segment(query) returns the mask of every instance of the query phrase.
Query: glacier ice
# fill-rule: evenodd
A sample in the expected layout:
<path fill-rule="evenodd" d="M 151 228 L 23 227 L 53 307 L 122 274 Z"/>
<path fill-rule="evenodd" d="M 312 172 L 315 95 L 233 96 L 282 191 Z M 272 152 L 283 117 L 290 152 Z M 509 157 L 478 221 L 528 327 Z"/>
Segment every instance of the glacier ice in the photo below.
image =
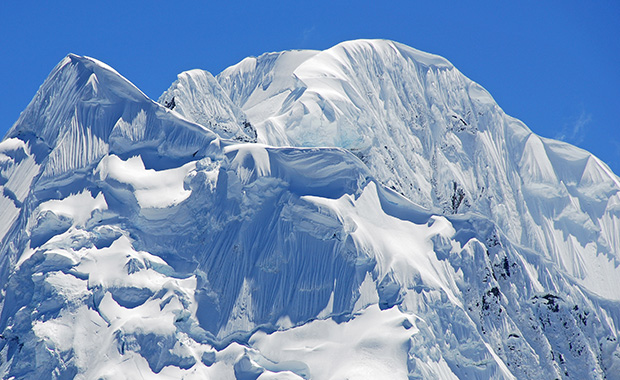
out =
<path fill-rule="evenodd" d="M 216 76 L 200 69 L 182 73 L 156 103 L 108 66 L 92 58 L 70 55 L 59 63 L 0 145 L 0 368 L 3 378 L 95 379 L 144 378 L 290 379 L 573 378 L 587 379 L 614 378 L 620 367 L 619 329 L 620 307 L 620 180 L 598 158 L 568 144 L 538 137 L 519 121 L 504 114 L 484 88 L 470 81 L 446 60 L 391 41 L 363 40 L 342 43 L 325 51 L 290 51 L 247 58 Z"/>
<path fill-rule="evenodd" d="M 538 137 L 519 121 L 505 115 L 485 90 L 464 76 L 446 60 L 391 41 L 361 40 L 346 42 L 322 52 L 267 54 L 257 58 L 251 67 L 245 60 L 219 74 L 217 78 L 229 95 L 246 113 L 259 132 L 258 141 L 278 146 L 340 146 L 354 153 L 366 164 L 377 179 L 417 203 L 438 213 L 461 213 L 470 211 L 489 216 L 512 241 L 540 252 L 577 279 L 589 290 L 605 297 L 619 299 L 620 277 L 615 265 L 620 247 L 617 243 L 618 230 L 610 231 L 607 226 L 619 224 L 614 205 L 618 202 L 619 180 L 606 165 L 590 154 L 568 144 Z M 265 80 L 276 76 L 280 59 L 290 80 Z M 287 54 L 294 55 L 296 59 L 286 59 Z M 599 271 L 606 266 L 605 275 Z"/>

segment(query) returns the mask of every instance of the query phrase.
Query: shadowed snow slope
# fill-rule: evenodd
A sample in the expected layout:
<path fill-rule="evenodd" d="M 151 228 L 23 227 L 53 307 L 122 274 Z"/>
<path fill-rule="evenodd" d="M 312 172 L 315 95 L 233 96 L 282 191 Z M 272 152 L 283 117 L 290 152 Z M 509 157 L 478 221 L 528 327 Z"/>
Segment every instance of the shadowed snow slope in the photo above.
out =
<path fill-rule="evenodd" d="M 94 59 L 71 55 L 60 62 L 0 145 L 0 248 L 1 260 L 0 368 L 3 378 L 76 379 L 365 379 L 614 378 L 620 369 L 618 279 L 618 180 L 600 161 L 575 147 L 537 137 L 517 121 L 504 115 L 485 91 L 462 76 L 446 60 L 388 41 L 353 41 L 322 52 L 294 51 L 248 58 L 215 78 L 199 69 L 183 74 L 159 100 L 169 108 L 152 101 L 115 71 Z"/>

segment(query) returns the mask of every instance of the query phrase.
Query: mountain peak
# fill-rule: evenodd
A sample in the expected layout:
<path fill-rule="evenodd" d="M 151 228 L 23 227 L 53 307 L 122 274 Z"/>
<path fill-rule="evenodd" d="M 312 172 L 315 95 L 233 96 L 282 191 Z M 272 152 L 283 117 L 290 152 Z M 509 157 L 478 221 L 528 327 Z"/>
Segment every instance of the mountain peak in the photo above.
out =
<path fill-rule="evenodd" d="M 103 62 L 94 58 L 86 56 L 79 55 L 74 53 L 69 53 L 66 57 L 61 60 L 57 67 L 61 68 L 68 64 L 80 64 L 88 68 L 92 71 L 94 71 L 95 67 L 104 70 L 109 71 L 115 74 L 121 76 L 115 69 Z"/>
<path fill-rule="evenodd" d="M 9 132 L 7 136 L 14 136 L 27 131 L 35 133 L 52 145 L 59 133 L 59 128 L 63 127 L 63 119 L 67 118 L 78 104 L 103 102 L 112 103 L 124 98 L 141 102 L 151 101 L 138 88 L 105 63 L 89 57 L 69 54 L 59 62 L 46 79 L 29 105 Z"/>
<path fill-rule="evenodd" d="M 596 251 L 620 259 L 620 242 L 600 226 L 615 214 L 614 198 L 620 196 L 617 176 L 594 165 L 570 161 L 584 156 L 583 152 L 564 143 L 540 138 L 521 122 L 505 114 L 486 90 L 466 77 L 446 59 L 389 40 L 355 40 L 341 43 L 325 51 L 306 53 L 275 53 L 230 67 L 217 76 L 218 81 L 257 129 L 259 142 L 279 146 L 335 146 L 348 149 L 359 157 L 382 183 L 417 203 L 438 213 L 455 214 L 474 212 L 489 216 L 516 242 L 542 252 L 566 271 L 583 280 L 589 290 L 616 299 L 620 298 L 614 289 L 620 286 L 620 275 L 608 276 L 616 279 L 613 286 L 598 279 L 600 275 Z M 556 238 L 560 230 L 570 232 L 577 240 L 566 235 L 561 239 Z M 606 185 L 592 187 L 590 178 L 596 178 Z M 594 213 L 585 205 L 597 203 L 601 209 Z M 288 56 L 292 57 L 286 65 L 281 62 Z M 557 215 L 562 215 L 562 222 L 556 220 Z M 595 239 L 587 248 L 588 239 Z"/>
<path fill-rule="evenodd" d="M 164 94 L 159 98 L 158 102 L 189 120 L 202 125 L 214 131 L 222 138 L 248 142 L 256 142 L 256 132 L 242 110 L 232 102 L 216 80 L 208 71 L 194 69 L 179 74 L 176 80 Z"/>
<path fill-rule="evenodd" d="M 321 51 L 289 51 L 248 58 L 215 77 L 200 69 L 182 73 L 156 104 L 111 68 L 91 58 L 69 55 L 58 65 L 0 147 L 0 378 L 51 378 L 324 379 L 370 377 L 379 379 L 482 378 L 607 378 L 620 368 L 620 265 L 620 180 L 593 155 L 564 143 L 538 137 L 521 122 L 506 115 L 487 93 L 445 60 L 387 40 L 355 40 Z M 247 143 L 253 131 L 260 143 Z"/>
<path fill-rule="evenodd" d="M 451 68 L 455 67 L 444 57 L 421 51 L 395 41 L 384 39 L 359 39 L 342 42 L 331 48 L 325 51 L 335 53 L 337 51 L 342 51 L 352 60 L 354 56 L 363 57 L 367 59 L 372 59 L 372 54 L 374 53 L 380 56 L 388 56 L 393 54 L 397 54 L 412 60 L 419 64 L 427 67 L 446 68 Z"/>
<path fill-rule="evenodd" d="M 108 65 L 90 57 L 69 54 L 54 68 L 24 112 L 8 133 L 6 137 L 14 137 L 30 142 L 37 162 L 44 162 L 43 177 L 54 176 L 92 164 L 109 152 L 128 154 L 146 147 L 159 146 L 164 149 L 166 139 L 183 134 L 195 135 L 190 140 L 185 139 L 182 145 L 189 144 L 191 152 L 171 152 L 173 156 L 188 155 L 205 149 L 203 143 L 217 137 L 207 128 L 182 120 L 149 98 L 133 84 Z M 158 122 L 150 122 L 152 117 Z"/>

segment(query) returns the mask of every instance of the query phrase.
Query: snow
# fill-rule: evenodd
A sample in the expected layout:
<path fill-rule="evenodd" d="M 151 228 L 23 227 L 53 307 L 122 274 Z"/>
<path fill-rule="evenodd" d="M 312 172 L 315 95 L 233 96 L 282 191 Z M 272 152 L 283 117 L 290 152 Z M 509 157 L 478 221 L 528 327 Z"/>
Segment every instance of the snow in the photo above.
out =
<path fill-rule="evenodd" d="M 103 158 L 99 163 L 95 172 L 101 181 L 114 181 L 130 186 L 141 208 L 164 208 L 172 206 L 181 202 L 187 198 L 191 192 L 183 187 L 183 180 L 191 170 L 195 168 L 195 162 L 191 162 L 177 168 L 157 171 L 152 169 L 146 169 L 139 155 L 132 157 L 124 161 L 115 155 L 110 155 Z"/>
<path fill-rule="evenodd" d="M 223 90 L 213 76 L 206 71 L 196 69 L 179 74 L 178 78 L 166 92 L 160 97 L 159 102 L 191 121 L 207 126 L 221 137 L 233 139 L 240 141 L 252 142 L 256 141 L 256 131 L 248 122 L 244 112 L 227 98 Z"/>
<path fill-rule="evenodd" d="M 384 213 L 381 207 L 375 183 L 370 183 L 356 199 L 349 195 L 344 195 L 337 200 L 332 200 L 307 196 L 303 198 L 319 205 L 329 207 L 336 214 L 346 230 L 354 240 L 357 248 L 364 252 L 369 252 L 375 255 L 374 259 L 378 265 L 375 269 L 378 278 L 384 278 L 389 274 L 394 274 L 397 281 L 403 286 L 409 287 L 415 285 L 412 281 L 421 281 L 432 286 L 441 286 L 449 281 L 445 273 L 438 272 L 439 264 L 434 258 L 433 249 L 430 237 L 436 235 L 444 236 L 450 239 L 454 231 L 451 225 L 444 219 L 430 219 L 429 224 L 419 225 L 393 217 Z M 453 293 L 456 289 L 443 288 L 454 303 L 460 304 Z"/>
<path fill-rule="evenodd" d="M 445 59 L 382 39 L 345 42 L 325 51 L 291 51 L 248 58 L 215 77 L 201 69 L 182 73 L 156 104 L 106 64 L 72 54 L 59 63 L 0 146 L 0 372 L 5 378 L 292 379 L 431 379 L 612 378 L 620 364 L 619 330 L 620 318 L 620 180 L 598 158 L 568 144 L 538 137 L 519 121 L 504 114 L 482 87 L 470 81 Z"/>
<path fill-rule="evenodd" d="M 592 238 L 592 225 L 596 231 L 604 231 L 606 202 L 619 192 L 618 179 L 603 163 L 588 153 L 570 145 L 536 136 L 522 123 L 504 114 L 485 90 L 465 77 L 445 59 L 427 54 L 391 41 L 379 40 L 356 40 L 342 43 L 322 52 L 289 52 L 268 54 L 252 61 L 251 70 L 245 61 L 222 72 L 217 78 L 232 100 L 238 104 L 258 131 L 258 141 L 276 146 L 336 146 L 346 148 L 358 156 L 369 168 L 373 176 L 418 204 L 440 213 L 462 213 L 470 211 L 490 216 L 514 242 L 542 252 L 576 277 L 590 277 L 588 290 L 618 299 L 617 284 L 608 286 L 594 280 L 602 275 L 594 268 L 582 270 L 579 262 L 595 260 L 582 239 L 595 241 L 595 251 L 618 259 L 619 247 L 615 243 L 619 230 L 611 234 L 596 232 Z M 580 227 L 573 223 L 568 234 L 579 237 L 577 246 L 563 228 L 557 228 L 557 217 L 570 213 L 583 222 Z M 580 202 L 565 210 L 568 195 L 580 198 Z M 285 69 L 279 70 L 278 61 L 286 59 Z M 600 203 L 596 212 L 588 203 Z M 254 84 L 241 87 L 240 82 Z M 250 105 L 246 99 L 255 99 Z"/>
<path fill-rule="evenodd" d="M 57 215 L 62 215 L 72 219 L 75 225 L 83 225 L 90 217 L 93 211 L 98 210 L 107 210 L 107 205 L 103 196 L 100 192 L 95 198 L 88 191 L 84 191 L 77 194 L 68 196 L 67 198 L 60 200 L 51 200 L 40 204 L 37 211 L 43 215 L 46 211 L 50 211 Z"/>
<path fill-rule="evenodd" d="M 407 353 L 405 348 L 411 335 L 417 332 L 414 326 L 407 328 L 403 325 L 412 326 L 402 321 L 408 320 L 396 307 L 382 312 L 376 304 L 361 312 L 356 318 L 342 326 L 332 320 L 317 320 L 295 329 L 277 332 L 269 335 L 261 332 L 254 334 L 249 341 L 250 346 L 256 349 L 268 360 L 276 364 L 270 365 L 281 371 L 288 370 L 304 378 L 331 379 L 343 378 L 356 379 L 407 379 L 408 370 L 405 364 Z M 269 363 L 264 367 L 269 370 Z"/>

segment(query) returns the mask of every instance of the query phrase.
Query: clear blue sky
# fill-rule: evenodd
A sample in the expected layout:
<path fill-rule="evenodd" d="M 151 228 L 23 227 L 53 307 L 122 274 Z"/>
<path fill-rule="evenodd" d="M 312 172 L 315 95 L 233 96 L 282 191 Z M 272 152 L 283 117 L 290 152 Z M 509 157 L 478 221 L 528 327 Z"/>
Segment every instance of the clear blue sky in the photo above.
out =
<path fill-rule="evenodd" d="M 325 49 L 345 40 L 360 38 L 387 38 L 446 57 L 466 75 L 486 88 L 507 113 L 522 120 L 535 132 L 545 137 L 560 138 L 593 152 L 620 174 L 620 12 L 620 1 L 527 0 L 514 2 L 482 1 L 367 1 L 345 2 L 319 1 L 232 1 L 214 5 L 212 1 L 79 1 L 47 2 L 27 1 L 5 1 L 0 10 L 0 136 L 15 122 L 53 67 L 69 52 L 95 57 L 109 64 L 155 100 L 173 82 L 179 72 L 194 68 L 206 69 L 214 74 L 248 56 L 265 52 L 299 48 Z"/>

